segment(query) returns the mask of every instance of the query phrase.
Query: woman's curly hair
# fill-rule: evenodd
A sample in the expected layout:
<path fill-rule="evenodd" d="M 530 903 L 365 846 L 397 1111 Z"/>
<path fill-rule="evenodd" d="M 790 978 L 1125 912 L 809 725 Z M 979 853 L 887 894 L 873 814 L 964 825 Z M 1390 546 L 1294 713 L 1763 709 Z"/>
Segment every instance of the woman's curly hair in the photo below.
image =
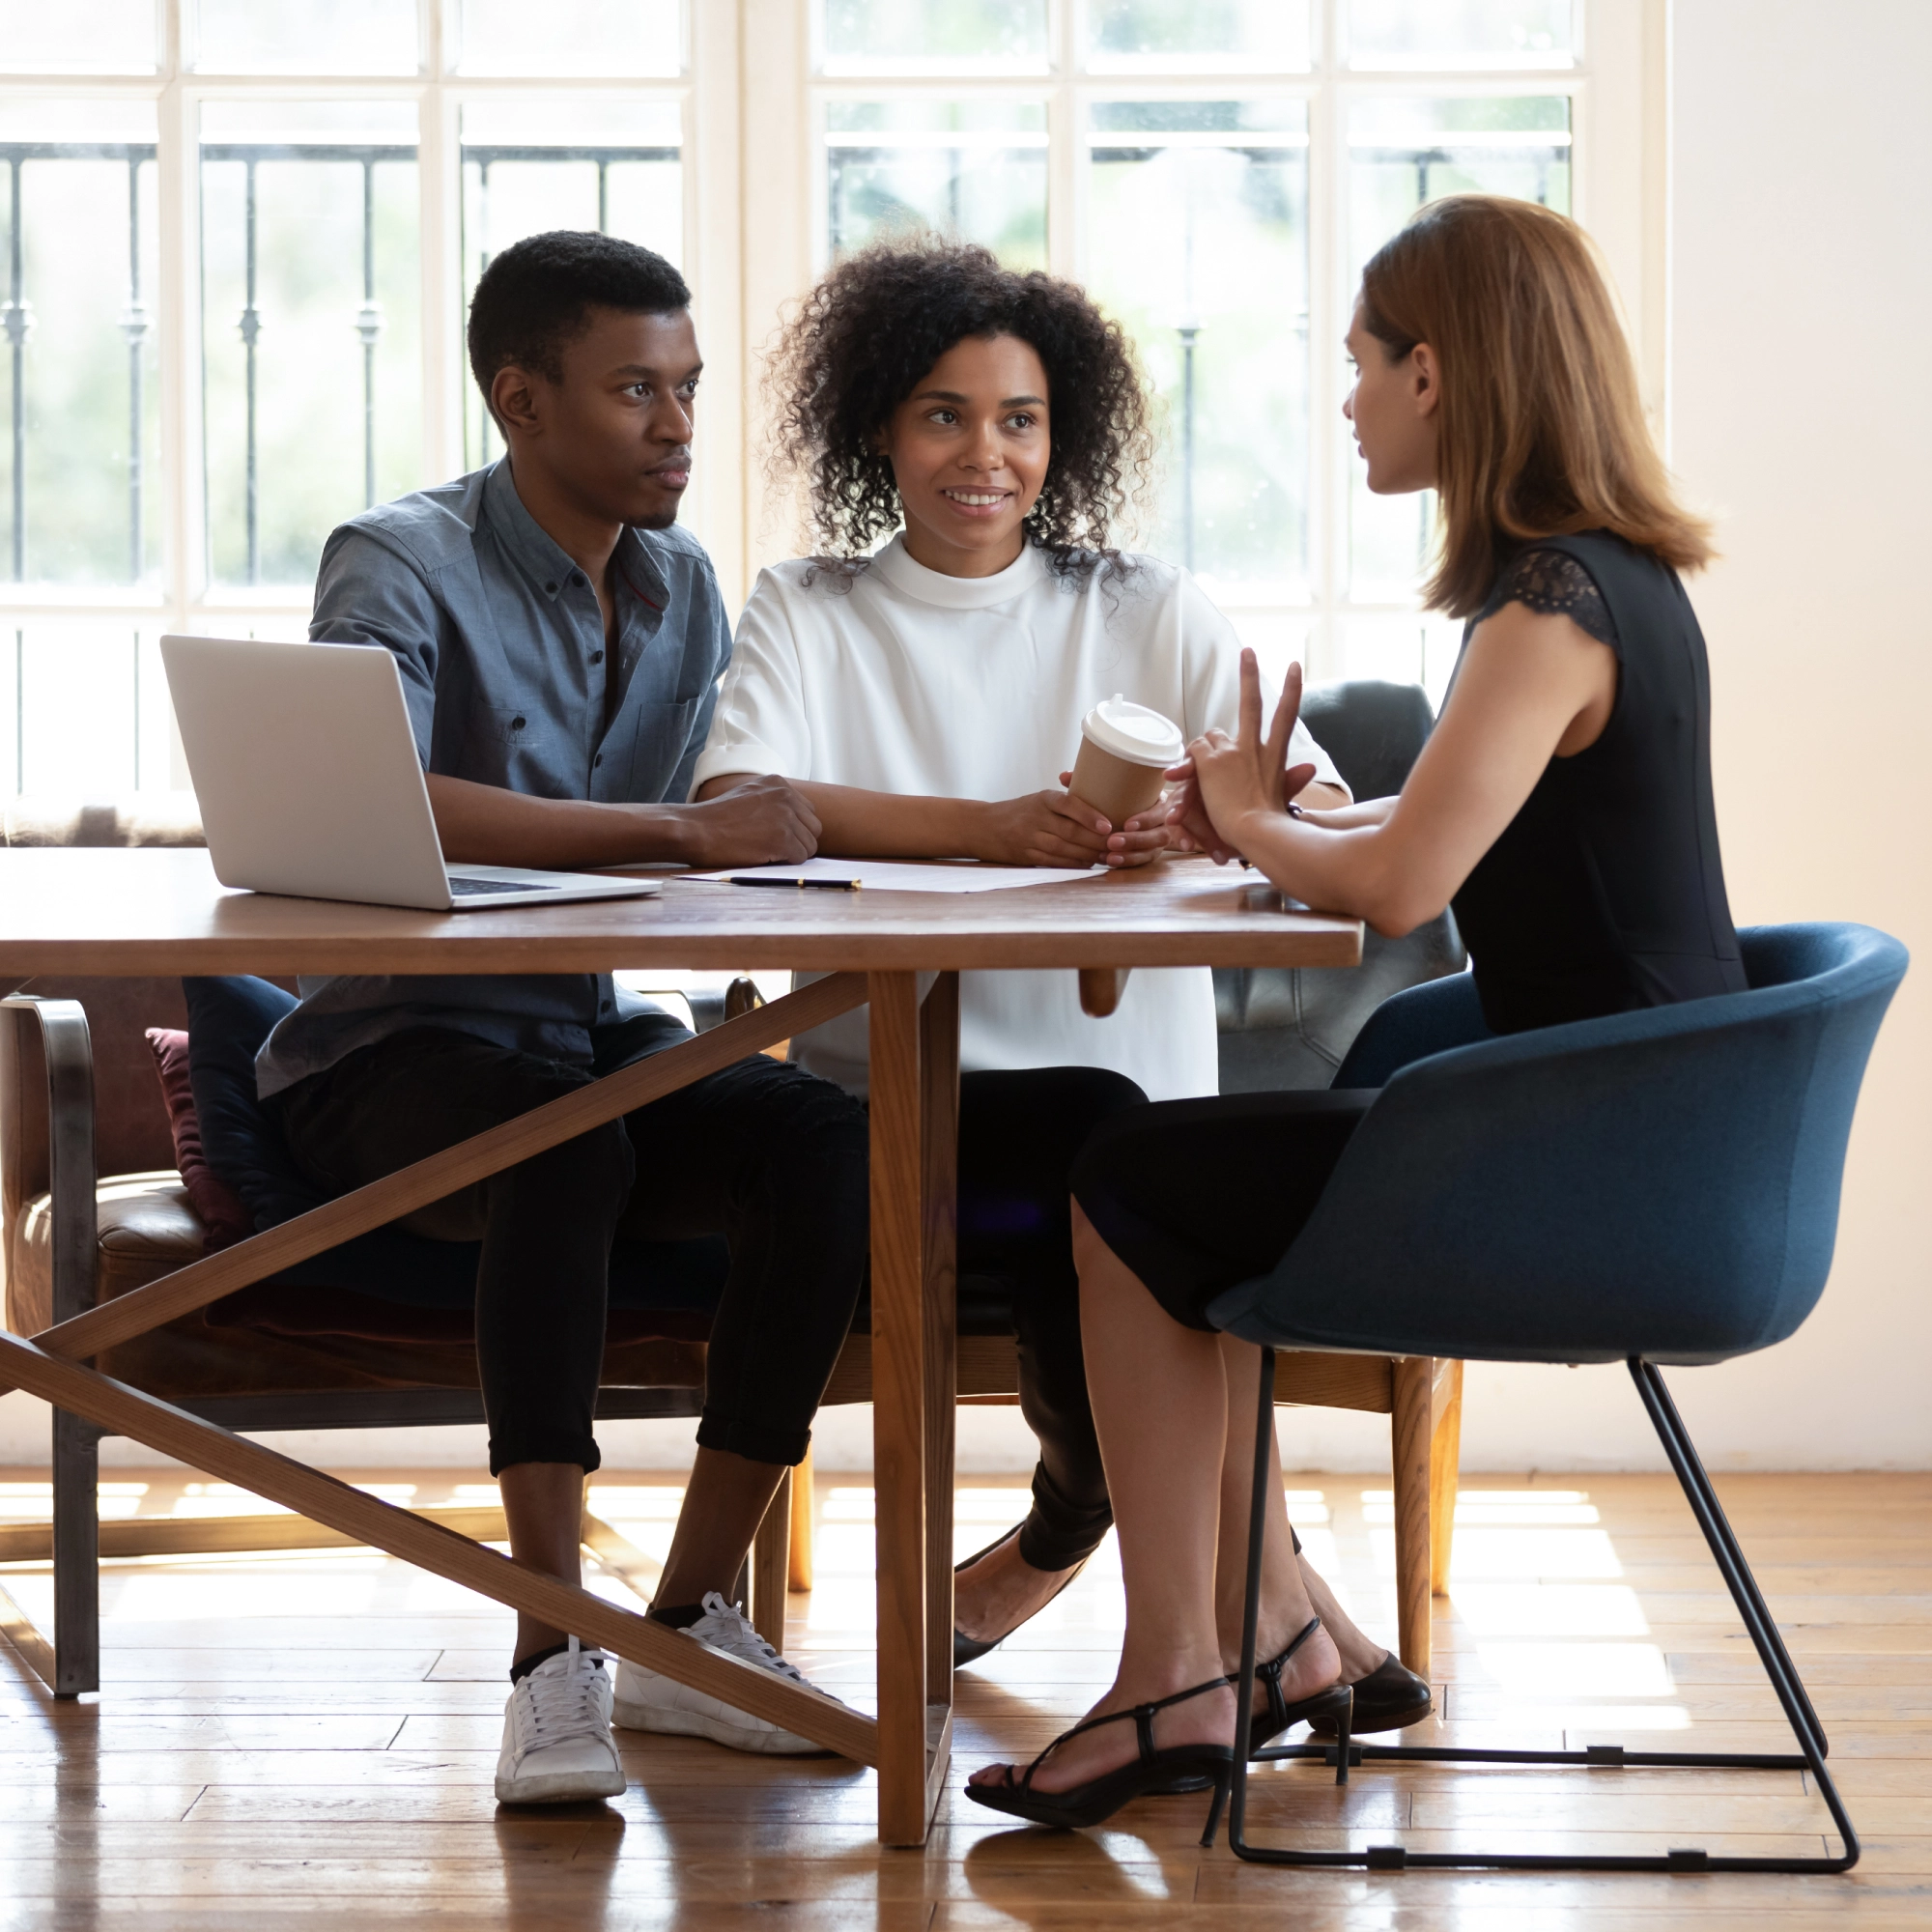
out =
<path fill-rule="evenodd" d="M 1086 581 L 1099 562 L 1121 564 L 1114 527 L 1145 486 L 1152 463 L 1147 399 L 1129 341 L 1076 284 L 1045 274 L 1006 270 L 986 248 L 929 236 L 900 236 L 846 258 L 824 275 L 784 328 L 767 370 L 776 424 L 773 466 L 780 477 L 805 477 L 810 533 L 824 567 L 849 576 L 902 519 L 890 459 L 876 446 L 879 433 L 940 357 L 962 339 L 1009 334 L 1032 345 L 1047 372 L 1052 451 L 1043 486 L 1023 526 L 1061 578 Z"/>

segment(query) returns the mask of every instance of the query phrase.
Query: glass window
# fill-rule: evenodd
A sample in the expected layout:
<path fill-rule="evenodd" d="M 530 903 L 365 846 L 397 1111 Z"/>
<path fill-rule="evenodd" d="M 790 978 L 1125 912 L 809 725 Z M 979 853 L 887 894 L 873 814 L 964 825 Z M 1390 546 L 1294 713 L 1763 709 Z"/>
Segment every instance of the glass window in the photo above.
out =
<path fill-rule="evenodd" d="M 1349 64 L 1356 69 L 1455 69 L 1566 68 L 1574 65 L 1575 34 L 1573 0 L 1349 0 L 1347 28 Z"/>
<path fill-rule="evenodd" d="M 1047 0 L 823 0 L 819 21 L 822 71 L 828 74 L 933 73 L 955 75 L 1046 71 L 1049 64 L 1049 15 Z"/>
<path fill-rule="evenodd" d="M 15 582 L 109 585 L 135 583 L 158 567 L 159 496 L 149 482 L 159 440 L 157 359 L 153 305 L 158 275 L 155 113 L 150 102 L 0 102 L 0 417 L 7 522 L 0 533 L 0 577 Z"/>
<path fill-rule="evenodd" d="M 988 97 L 960 100 L 907 96 L 890 99 L 835 99 L 825 104 L 826 237 L 831 254 L 852 251 L 892 231 L 925 227 L 986 245 L 1015 269 L 1042 268 L 1046 264 L 1048 148 L 1044 103 Z"/>
<path fill-rule="evenodd" d="M 462 114 L 464 309 L 493 254 L 530 235 L 555 229 L 598 230 L 636 242 L 681 265 L 684 256 L 680 110 L 676 101 L 521 96 L 469 103 Z M 500 453 L 500 442 L 474 383 L 466 383 L 466 460 L 478 467 Z"/>
<path fill-rule="evenodd" d="M 309 583 L 327 534 L 343 517 L 417 486 L 420 479 L 419 255 L 414 106 L 405 102 L 277 102 L 207 103 L 201 125 L 202 294 L 209 575 L 217 584 Z"/>
<path fill-rule="evenodd" d="M 1563 95 L 1493 98 L 1402 98 L 1360 100 L 1352 104 L 1348 125 L 1350 280 L 1351 292 L 1363 262 L 1425 202 L 1453 192 L 1481 191 L 1514 195 L 1569 213 L 1571 174 L 1570 99 Z M 1413 595 L 1430 538 L 1434 497 L 1375 497 L 1368 492 L 1359 463 L 1352 465 L 1350 489 L 1350 593 L 1358 601 L 1406 600 Z"/>
<path fill-rule="evenodd" d="M 462 0 L 457 71 L 467 74 L 518 77 L 570 75 L 671 76 L 684 71 L 683 32 L 679 0 L 546 0 L 539 11 L 526 0 Z"/>
<path fill-rule="evenodd" d="M 168 788 L 172 724 L 156 632 L 145 632 L 130 621 L 41 619 L 7 625 L 0 633 L 0 771 L 7 790 L 99 797 L 141 788 Z"/>
<path fill-rule="evenodd" d="M 198 0 L 191 66 L 202 71 L 220 73 L 415 74 L 419 69 L 417 8 L 414 0 L 278 0 L 278 4 L 264 4 L 264 0 Z"/>
<path fill-rule="evenodd" d="M 1090 281 L 1095 295 L 1127 327 L 1165 407 L 1162 491 L 1152 549 L 1220 582 L 1274 585 L 1286 598 L 1306 596 L 1308 506 L 1308 145 L 1306 102 L 1298 100 L 1119 100 L 1094 103 L 1090 117 Z"/>
<path fill-rule="evenodd" d="M 1308 0 L 1089 0 L 1086 58 L 1090 71 L 1115 73 L 1299 70 L 1309 67 L 1310 24 Z"/>
<path fill-rule="evenodd" d="M 47 0 L 0 0 L 0 71 L 45 73 L 151 73 L 156 66 L 156 19 L 154 0 L 87 0 L 87 4 L 49 5 Z"/>

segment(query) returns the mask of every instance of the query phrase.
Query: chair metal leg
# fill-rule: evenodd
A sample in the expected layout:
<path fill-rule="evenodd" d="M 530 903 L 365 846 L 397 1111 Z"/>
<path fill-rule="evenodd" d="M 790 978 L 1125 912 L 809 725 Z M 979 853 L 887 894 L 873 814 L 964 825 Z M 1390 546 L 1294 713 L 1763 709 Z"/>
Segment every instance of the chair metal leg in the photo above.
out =
<path fill-rule="evenodd" d="M 1765 1604 L 1710 1481 L 1659 1371 L 1651 1364 L 1633 1357 L 1629 1367 L 1662 1444 L 1723 1575 L 1793 1727 L 1803 1737 L 1807 1731 L 1821 1759 L 1829 1754 L 1829 1742 L 1769 1609 Z"/>
<path fill-rule="evenodd" d="M 1659 1436 L 1799 1744 L 1801 1754 L 1627 1751 L 1622 1746 L 1590 1746 L 1581 1750 L 1550 1751 L 1353 1745 L 1348 1755 L 1359 1766 L 1386 1763 L 1529 1764 L 1598 1769 L 1685 1768 L 1809 1771 L 1845 1848 L 1837 1856 L 1769 1858 L 1713 1856 L 1697 1848 L 1673 1848 L 1659 1857 L 1509 1853 L 1413 1853 L 1399 1845 L 1375 1845 L 1350 1852 L 1300 1852 L 1251 1844 L 1245 1837 L 1246 1767 L 1237 1745 L 1230 1806 L 1229 1842 L 1238 1858 L 1259 1863 L 1313 1867 L 1564 1869 L 1677 1872 L 1839 1873 L 1859 1861 L 1860 1842 L 1825 1762 L 1827 1739 L 1657 1367 L 1634 1356 L 1628 1365 Z M 1251 1697 L 1260 1583 L 1259 1547 L 1251 1547 L 1244 1621 L 1243 1697 Z M 1337 1747 L 1287 1746 L 1257 1752 L 1256 1761 L 1340 1762 Z M 1261 1516 L 1264 1463 L 1258 1463 L 1254 1516 Z M 1263 1391 L 1272 1388 L 1272 1355 L 1264 1350 Z"/>
<path fill-rule="evenodd" d="M 98 1500 L 99 1431 L 81 1419 L 56 1408 L 52 1418 L 52 1544 L 54 1581 L 54 1693 L 63 1698 L 99 1690 L 99 1602 Z"/>

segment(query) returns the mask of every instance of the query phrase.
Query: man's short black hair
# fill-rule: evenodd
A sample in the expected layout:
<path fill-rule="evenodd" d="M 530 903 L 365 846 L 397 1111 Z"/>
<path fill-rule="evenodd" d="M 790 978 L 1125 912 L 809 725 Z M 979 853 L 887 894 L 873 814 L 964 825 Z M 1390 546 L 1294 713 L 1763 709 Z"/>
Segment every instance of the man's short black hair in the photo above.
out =
<path fill-rule="evenodd" d="M 636 243 L 593 231 L 558 230 L 527 237 L 495 256 L 479 279 L 470 306 L 467 340 L 472 372 L 487 401 L 495 375 L 509 363 L 529 369 L 555 383 L 561 380 L 562 349 L 587 326 L 591 309 L 604 307 L 631 313 L 668 314 L 690 307 L 691 291 L 676 268 L 663 257 Z"/>

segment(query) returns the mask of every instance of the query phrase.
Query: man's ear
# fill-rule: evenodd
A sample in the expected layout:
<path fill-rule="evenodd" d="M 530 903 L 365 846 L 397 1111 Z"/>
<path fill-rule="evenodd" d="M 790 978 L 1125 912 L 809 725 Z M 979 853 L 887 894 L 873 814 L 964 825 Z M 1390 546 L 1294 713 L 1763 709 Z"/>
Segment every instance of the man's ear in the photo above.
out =
<path fill-rule="evenodd" d="M 501 367 L 492 380 L 488 400 L 492 412 L 505 432 L 513 429 L 526 436 L 541 435 L 543 427 L 543 415 L 538 393 L 540 384 L 522 366 L 512 363 Z"/>
<path fill-rule="evenodd" d="M 1425 342 L 1416 344 L 1410 353 L 1411 376 L 1411 392 L 1418 414 L 1426 417 L 1433 414 L 1439 405 L 1441 393 L 1441 372 L 1433 348 Z"/>

